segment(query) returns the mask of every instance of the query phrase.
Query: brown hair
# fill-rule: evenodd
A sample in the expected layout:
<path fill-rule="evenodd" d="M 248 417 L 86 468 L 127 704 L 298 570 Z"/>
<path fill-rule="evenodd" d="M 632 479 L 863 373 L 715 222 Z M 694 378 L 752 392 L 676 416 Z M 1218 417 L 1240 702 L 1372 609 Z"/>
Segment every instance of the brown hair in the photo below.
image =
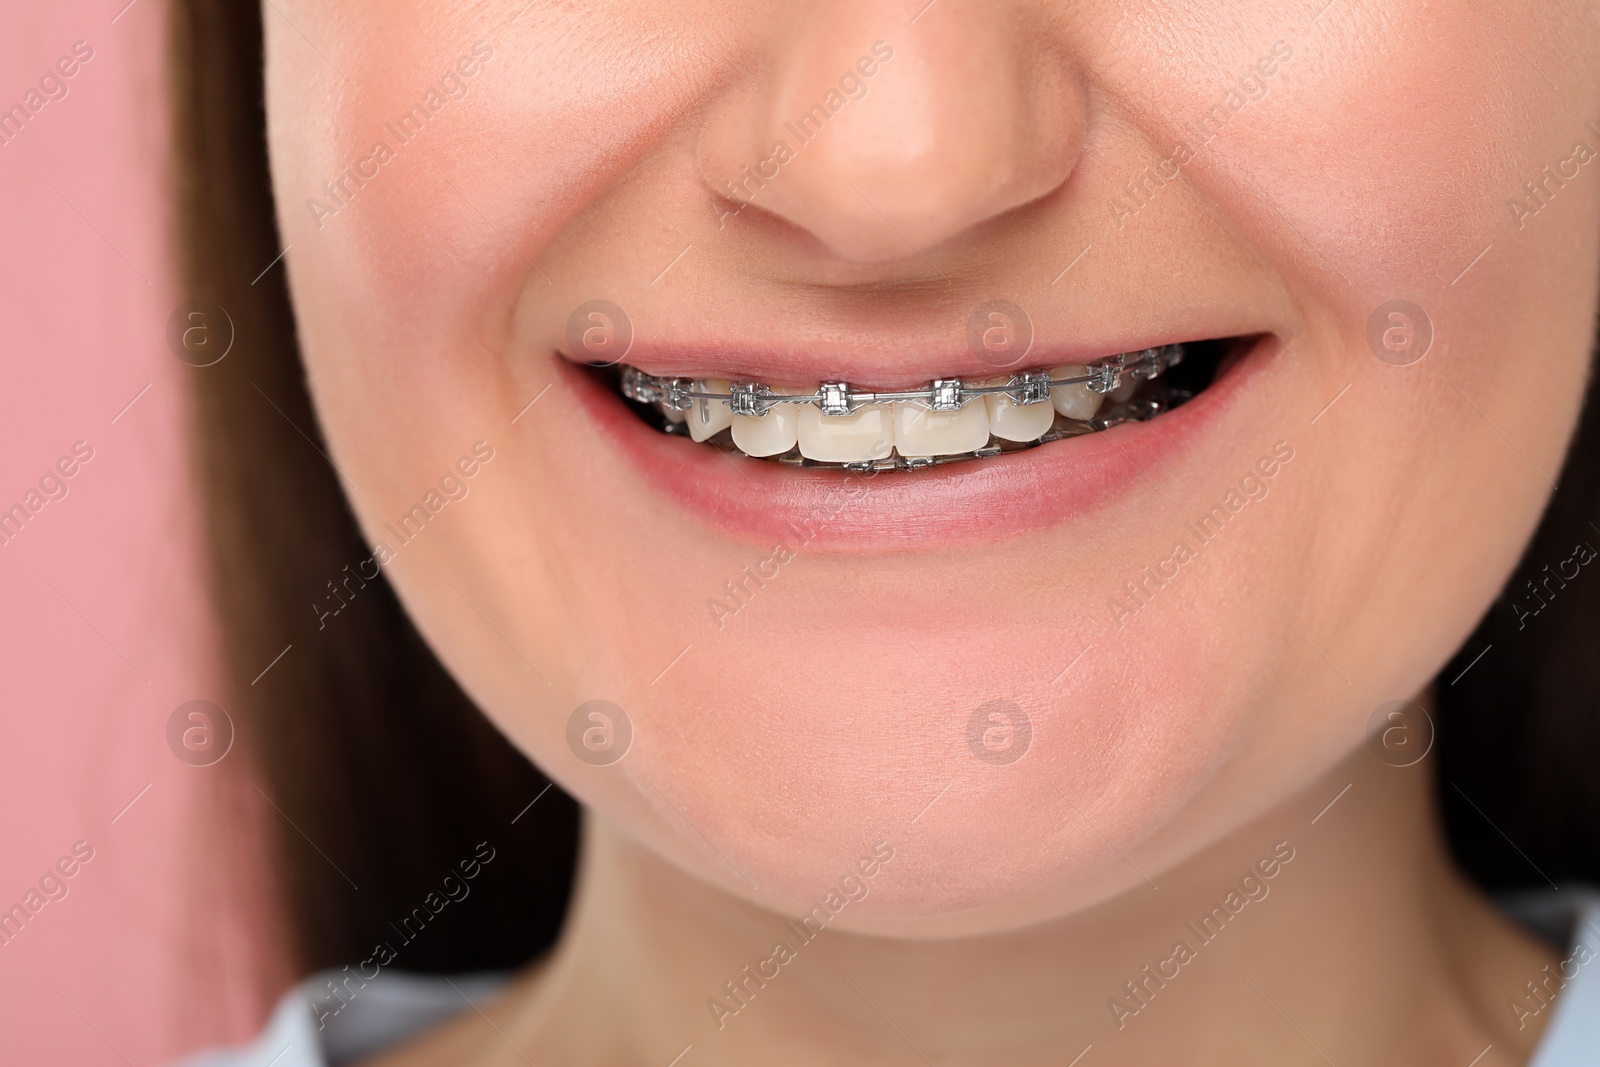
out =
<path fill-rule="evenodd" d="M 194 457 L 207 504 L 212 586 L 242 738 L 281 820 L 268 813 L 297 969 L 336 967 L 368 956 L 482 840 L 498 854 L 475 887 L 473 904 L 441 913 L 450 930 L 426 933 L 402 950 L 396 965 L 412 970 L 452 971 L 520 964 L 550 945 L 564 917 L 575 856 L 576 805 L 555 788 L 513 825 L 511 821 L 548 783 L 469 703 L 418 635 L 381 575 L 358 589 L 348 608 L 320 631 L 311 604 L 369 554 L 329 463 L 302 375 L 282 264 L 259 273 L 280 254 L 265 149 L 260 8 L 243 0 L 173 0 L 171 29 L 180 253 L 186 295 L 222 304 L 233 320 L 237 340 L 223 363 L 195 372 Z M 1565 580 L 1534 620 L 1514 600 L 1523 583 L 1570 558 L 1577 543 L 1600 544 L 1600 408 L 1591 394 L 1561 486 L 1514 579 L 1438 682 L 1439 785 L 1451 843 L 1468 870 L 1487 885 L 1540 884 L 1543 877 L 1600 882 L 1600 779 L 1589 767 L 1600 750 L 1600 573 Z M 293 646 L 257 683 L 251 680 L 287 646 Z"/>
<path fill-rule="evenodd" d="M 1592 367 L 1583 413 L 1550 504 L 1514 573 L 1468 641 L 1435 680 L 1440 744 L 1437 789 L 1455 856 L 1480 883 L 1492 887 L 1600 882 L 1600 776 L 1593 767 L 1600 750 L 1600 510 L 1600 382 Z"/>

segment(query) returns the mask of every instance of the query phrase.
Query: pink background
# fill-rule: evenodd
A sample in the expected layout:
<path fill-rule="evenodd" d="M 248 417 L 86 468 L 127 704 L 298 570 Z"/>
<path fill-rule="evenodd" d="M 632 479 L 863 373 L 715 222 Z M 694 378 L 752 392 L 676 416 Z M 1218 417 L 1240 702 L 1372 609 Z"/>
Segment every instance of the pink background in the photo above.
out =
<path fill-rule="evenodd" d="M 46 905 L 0 953 L 0 1058 L 7 1063 L 159 1065 L 198 1045 L 241 1038 L 255 1030 L 274 981 L 260 974 L 235 882 L 241 866 L 210 828 L 227 764 L 197 769 L 175 759 L 165 740 L 166 719 L 179 704 L 218 695 L 195 560 L 196 508 L 183 479 L 184 375 L 196 373 L 166 350 L 165 321 L 183 298 L 169 278 L 163 191 L 166 133 L 161 64 L 165 9 L 159 0 L 35 3 L 9 0 L 0 27 L 0 109 L 9 108 L 79 39 L 95 49 L 63 100 L 49 102 L 0 153 L 0 511 L 17 502 L 75 441 L 86 440 L 95 451 L 62 500 L 49 502 L 0 553 L 0 724 L 0 909 L 10 909 L 76 841 L 88 840 L 95 855 L 68 883 L 69 895 Z"/>

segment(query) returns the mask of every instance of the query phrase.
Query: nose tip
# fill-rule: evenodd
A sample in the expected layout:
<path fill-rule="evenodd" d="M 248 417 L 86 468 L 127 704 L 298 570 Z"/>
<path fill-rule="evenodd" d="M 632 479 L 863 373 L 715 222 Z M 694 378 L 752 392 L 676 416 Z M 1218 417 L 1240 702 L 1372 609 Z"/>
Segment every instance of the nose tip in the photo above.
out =
<path fill-rule="evenodd" d="M 1046 195 L 1064 183 L 1076 164 L 1086 120 L 1082 89 L 1065 60 L 1031 45 L 1029 35 L 988 8 L 967 16 L 952 7 L 921 20 L 893 38 L 872 36 L 866 20 L 846 13 L 808 20 L 812 30 L 773 48 L 763 81 L 741 87 L 710 116 L 701 134 L 700 163 L 705 180 L 719 195 L 780 218 L 807 232 L 841 258 L 866 263 L 899 259 L 934 248 L 989 220 Z"/>

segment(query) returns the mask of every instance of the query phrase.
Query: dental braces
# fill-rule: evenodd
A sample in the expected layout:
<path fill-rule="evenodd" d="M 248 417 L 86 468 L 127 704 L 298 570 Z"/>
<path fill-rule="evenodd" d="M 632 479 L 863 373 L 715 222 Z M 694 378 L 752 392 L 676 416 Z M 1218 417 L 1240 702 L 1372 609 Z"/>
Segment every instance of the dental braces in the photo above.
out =
<path fill-rule="evenodd" d="M 903 456 L 896 452 L 885 458 L 852 462 L 828 462 L 803 457 L 797 448 L 763 459 L 783 465 L 864 473 L 919 470 L 934 466 L 994 457 L 1134 422 L 1145 421 L 1186 402 L 1194 396 L 1189 390 L 1165 385 L 1152 388 L 1147 384 L 1184 360 L 1185 346 L 1175 344 L 1116 355 L 1085 363 L 1083 374 L 1051 378 L 1050 371 L 1034 370 L 1012 374 L 1004 385 L 970 385 L 958 379 L 936 379 L 922 389 L 873 392 L 855 389 L 843 382 L 825 382 L 812 393 L 778 393 L 758 383 L 732 381 L 727 392 L 702 390 L 694 379 L 652 376 L 629 366 L 620 366 L 620 390 L 625 397 L 668 415 L 660 429 L 675 436 L 689 433 L 683 415 L 702 403 L 726 403 L 733 413 L 759 417 L 778 404 L 814 404 L 826 415 L 844 417 L 869 404 L 910 401 L 933 411 L 954 411 L 978 397 L 1001 394 L 1018 404 L 1050 403 L 1052 386 L 1080 385 L 1097 394 L 1112 394 L 1129 380 L 1139 383 L 1138 389 L 1119 398 L 1107 395 L 1108 403 L 1086 420 L 1057 414 L 1049 429 L 1035 440 L 1015 441 L 994 436 L 983 446 L 970 452 L 935 456 Z M 743 455 L 725 430 L 701 442 L 722 451 Z"/>
<path fill-rule="evenodd" d="M 936 412 L 951 412 L 980 397 L 1002 393 L 1019 405 L 1049 403 L 1052 387 L 1080 384 L 1093 393 L 1110 394 L 1122 384 L 1125 376 L 1150 381 L 1183 361 L 1184 345 L 1174 344 L 1108 357 L 1085 364 L 1085 374 L 1053 378 L 1048 370 L 1032 370 L 1011 375 L 1005 384 L 987 385 L 969 384 L 960 379 L 936 379 L 920 389 L 884 391 L 857 390 L 846 382 L 824 382 L 812 393 L 778 393 L 761 383 L 733 381 L 726 392 L 703 390 L 694 379 L 650 375 L 630 366 L 621 369 L 620 387 L 624 396 L 638 402 L 686 412 L 698 401 L 725 402 L 735 415 L 761 417 L 777 404 L 815 404 L 825 416 L 848 417 L 864 405 L 896 402 L 914 403 Z"/>

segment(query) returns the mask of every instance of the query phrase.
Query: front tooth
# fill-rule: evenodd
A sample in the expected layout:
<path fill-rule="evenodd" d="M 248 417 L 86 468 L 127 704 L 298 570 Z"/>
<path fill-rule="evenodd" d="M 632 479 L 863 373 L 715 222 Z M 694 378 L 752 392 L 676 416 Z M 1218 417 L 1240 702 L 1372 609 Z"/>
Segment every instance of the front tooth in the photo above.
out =
<path fill-rule="evenodd" d="M 726 401 L 701 399 L 695 399 L 686 417 L 691 437 L 695 442 L 702 442 L 731 425 L 733 417 L 731 407 Z M 727 394 L 731 387 L 731 381 L 724 379 L 709 379 L 694 382 L 695 391 Z"/>
<path fill-rule="evenodd" d="M 902 457 L 928 457 L 968 453 L 985 446 L 990 438 L 990 423 L 986 404 L 970 401 L 957 410 L 944 412 L 932 411 L 911 403 L 898 403 L 893 406 L 894 443 Z"/>
<path fill-rule="evenodd" d="M 986 394 L 985 401 L 992 435 L 1005 440 L 1024 443 L 1036 441 L 1050 429 L 1054 422 L 1055 410 L 1050 403 L 1020 405 L 1004 394 Z M 1010 378 L 996 378 L 982 383 L 986 385 L 1008 385 Z"/>
<path fill-rule="evenodd" d="M 794 448 L 798 440 L 800 413 L 795 404 L 775 404 L 762 416 L 737 415 L 732 418 L 732 437 L 735 445 L 746 454 L 753 457 L 767 457 L 784 454 Z M 809 404 L 800 407 L 816 409 Z"/>
<path fill-rule="evenodd" d="M 866 404 L 849 416 L 825 416 L 816 404 L 799 405 L 797 439 L 801 455 L 816 462 L 850 463 L 888 458 L 895 444 L 889 411 L 884 405 Z"/>
<path fill-rule="evenodd" d="M 1090 391 L 1085 383 L 1051 387 L 1051 399 L 1054 409 L 1065 417 L 1085 421 L 1093 417 L 1100 407 L 1104 399 L 1104 394 Z M 1079 364 L 1054 368 L 1051 372 L 1051 378 L 1081 377 L 1088 374 L 1088 368 Z"/>

